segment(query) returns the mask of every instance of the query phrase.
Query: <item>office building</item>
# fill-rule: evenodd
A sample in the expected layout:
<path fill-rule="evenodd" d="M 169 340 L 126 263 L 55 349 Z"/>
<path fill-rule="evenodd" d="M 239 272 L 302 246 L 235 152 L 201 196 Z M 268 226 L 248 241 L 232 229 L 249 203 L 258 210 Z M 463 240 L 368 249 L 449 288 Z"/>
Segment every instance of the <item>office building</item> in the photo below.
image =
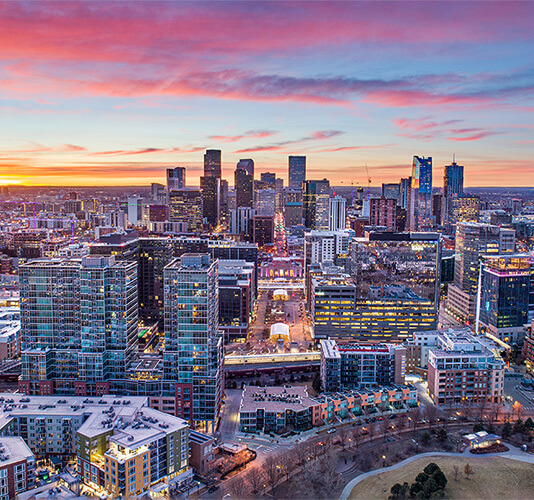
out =
<path fill-rule="evenodd" d="M 185 189 L 171 191 L 169 194 L 169 222 L 180 222 L 185 224 L 188 232 L 201 232 L 203 227 L 203 198 L 201 190 L 190 188 L 183 188 Z"/>
<path fill-rule="evenodd" d="M 448 286 L 447 311 L 457 319 L 474 328 L 475 313 L 479 274 L 479 261 L 482 255 L 495 255 L 513 253 L 515 249 L 515 234 L 513 230 L 487 224 L 473 223 L 458 223 L 456 233 L 456 250 L 454 276 L 454 282 Z"/>
<path fill-rule="evenodd" d="M 475 327 L 477 332 L 483 331 L 509 344 L 522 343 L 529 314 L 529 299 L 531 275 L 531 254 L 511 254 L 509 255 L 483 256 L 481 262 L 479 299 L 477 301 L 477 319 L 479 324 Z"/>
<path fill-rule="evenodd" d="M 288 187 L 298 190 L 303 190 L 303 184 L 306 179 L 306 156 L 289 156 L 288 161 Z"/>
<path fill-rule="evenodd" d="M 270 245 L 274 243 L 274 216 L 254 215 L 252 223 L 253 229 L 253 236 L 252 241 L 257 244 L 260 249 L 266 245 Z"/>
<path fill-rule="evenodd" d="M 305 233 L 304 244 L 304 250 L 305 262 L 307 266 L 314 264 L 333 264 L 337 266 L 345 266 L 349 253 L 349 244 L 350 238 L 349 231 L 311 231 Z"/>
<path fill-rule="evenodd" d="M 250 176 L 254 179 L 254 172 L 255 174 L 254 165 L 254 161 L 251 159 L 240 159 L 236 166 L 236 169 L 243 170 Z"/>
<path fill-rule="evenodd" d="M 158 205 L 152 204 L 148 206 L 148 218 L 149 222 L 163 222 L 168 221 L 169 214 L 169 210 L 167 205 Z"/>
<path fill-rule="evenodd" d="M 445 197 L 441 193 L 437 193 L 432 195 L 432 214 L 434 218 L 435 222 L 437 226 L 443 225 L 444 221 L 446 203 L 445 202 Z"/>
<path fill-rule="evenodd" d="M 412 181 L 410 176 L 409 178 L 402 178 L 400 184 L 400 196 L 398 205 L 402 208 L 408 211 L 409 207 L 410 194 L 411 186 Z"/>
<path fill-rule="evenodd" d="M 428 361 L 428 389 L 429 395 L 436 405 L 469 403 L 501 403 L 504 386 L 504 363 L 500 357 L 495 346 L 462 330 L 455 332 L 450 330 L 438 335 L 438 344 L 436 348 L 430 349 Z"/>
<path fill-rule="evenodd" d="M 285 226 L 288 227 L 302 225 L 303 219 L 303 207 L 302 202 L 290 202 L 286 204 L 284 211 L 284 216 Z"/>
<path fill-rule="evenodd" d="M 448 200 L 450 213 L 448 221 L 450 226 L 458 224 L 458 223 L 479 222 L 480 212 L 480 199 L 478 196 L 466 195 L 453 198 Z"/>
<path fill-rule="evenodd" d="M 276 193 L 275 189 L 260 189 L 255 191 L 255 204 L 256 214 L 260 216 L 274 216 L 275 212 L 276 197 Z"/>
<path fill-rule="evenodd" d="M 227 223 L 229 216 L 229 190 L 228 181 L 224 179 L 220 179 L 220 201 L 219 206 L 220 218 L 222 222 Z"/>
<path fill-rule="evenodd" d="M 143 220 L 143 205 L 144 201 L 143 198 L 137 197 L 129 197 L 128 200 L 127 211 L 128 223 L 132 225 L 138 225 L 142 224 Z"/>
<path fill-rule="evenodd" d="M 414 331 L 431 330 L 436 328 L 437 324 L 440 290 L 441 239 L 437 233 L 370 233 L 368 238 L 353 239 L 351 244 L 350 275 L 324 268 L 313 276 L 309 285 L 310 311 L 315 338 L 328 338 L 350 342 L 401 342 L 411 337 Z"/>
<path fill-rule="evenodd" d="M 408 211 L 409 217 L 409 224 L 408 226 L 411 231 L 418 231 L 434 226 L 434 221 L 432 215 L 432 157 L 427 158 L 418 156 L 413 157 L 410 195 Z"/>
<path fill-rule="evenodd" d="M 237 165 L 234 175 L 234 183 L 236 195 L 236 208 L 246 207 L 250 208 L 254 208 L 254 186 L 253 175 L 249 171 L 246 166 L 240 166 L 241 160 Z"/>
<path fill-rule="evenodd" d="M 204 176 L 200 178 L 200 185 L 202 193 L 202 211 L 204 219 L 210 228 L 216 228 L 219 223 L 220 217 L 220 178 Z"/>
<path fill-rule="evenodd" d="M 241 235 L 245 239 L 252 242 L 253 234 L 253 219 L 255 215 L 255 210 L 247 207 L 240 207 L 230 211 L 230 234 Z"/>
<path fill-rule="evenodd" d="M 384 227 L 388 232 L 393 232 L 397 231 L 397 200 L 393 198 L 386 198 L 382 196 L 379 198 L 370 198 L 370 225 L 373 226 Z"/>
<path fill-rule="evenodd" d="M 20 389 L 29 394 L 51 394 L 55 392 L 65 394 L 84 393 L 88 391 L 104 391 L 109 388 L 109 380 L 123 378 L 135 355 L 137 334 L 137 265 L 131 262 L 116 261 L 114 256 L 90 256 L 80 259 L 45 259 L 32 261 L 20 267 L 22 362 L 22 373 L 19 383 Z"/>
<path fill-rule="evenodd" d="M 263 182 L 271 189 L 275 189 L 276 185 L 276 173 L 265 172 L 263 174 L 262 172 L 260 177 L 262 182 Z"/>
<path fill-rule="evenodd" d="M 174 190 L 178 190 L 186 188 L 186 171 L 185 167 L 176 167 L 174 168 L 168 168 L 166 172 L 167 172 L 167 194 Z"/>
<path fill-rule="evenodd" d="M 206 150 L 204 157 L 204 177 L 212 177 L 221 178 L 221 150 Z"/>
<path fill-rule="evenodd" d="M 255 264 L 241 260 L 219 260 L 219 326 L 224 335 L 225 341 L 226 342 L 239 338 L 246 338 L 251 313 L 254 301 L 255 293 Z"/>
<path fill-rule="evenodd" d="M 321 379 L 323 390 L 328 393 L 356 389 L 363 389 L 394 384 L 404 384 L 405 372 L 406 349 L 403 345 L 383 344 L 338 344 L 333 340 L 321 340 Z"/>
<path fill-rule="evenodd" d="M 223 384 L 223 338 L 219 329 L 218 262 L 210 259 L 209 254 L 184 254 L 167 265 L 164 270 L 165 350 L 163 355 L 164 363 L 164 379 L 176 382 L 176 391 L 181 394 L 182 416 L 195 423 L 196 427 L 211 432 L 215 432 L 222 402 Z"/>
<path fill-rule="evenodd" d="M 459 197 L 463 196 L 464 192 L 464 167 L 460 165 L 453 161 L 452 165 L 446 165 L 444 168 L 444 191 L 443 193 L 445 198 L 452 198 Z"/>
<path fill-rule="evenodd" d="M 383 198 L 395 199 L 399 203 L 401 196 L 401 183 L 382 183 L 382 190 L 381 194 Z"/>
<path fill-rule="evenodd" d="M 151 200 L 156 203 L 160 204 L 162 203 L 166 203 L 167 199 L 167 195 L 166 194 L 167 192 L 165 187 L 163 184 L 155 183 L 151 183 Z"/>
<path fill-rule="evenodd" d="M 321 181 L 315 180 L 304 181 L 303 203 L 304 219 L 304 224 L 307 229 L 316 230 L 328 230 L 329 224 L 329 212 L 330 184 L 326 178 Z"/>
<path fill-rule="evenodd" d="M 340 231 L 346 229 L 346 201 L 344 197 L 336 196 L 329 199 L 329 231 Z"/>

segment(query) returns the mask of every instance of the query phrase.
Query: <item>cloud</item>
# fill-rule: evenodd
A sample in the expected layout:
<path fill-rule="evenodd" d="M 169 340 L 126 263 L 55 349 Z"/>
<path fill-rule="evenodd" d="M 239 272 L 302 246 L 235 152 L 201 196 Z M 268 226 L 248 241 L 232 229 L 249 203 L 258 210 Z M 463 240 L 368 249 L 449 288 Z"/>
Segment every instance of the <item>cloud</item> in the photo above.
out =
<path fill-rule="evenodd" d="M 337 130 L 326 130 L 322 131 L 317 131 L 313 132 L 308 136 L 295 140 L 280 141 L 269 145 L 260 145 L 242 149 L 232 152 L 235 153 L 244 153 L 270 151 L 279 151 L 285 149 L 286 146 L 292 146 L 315 141 L 321 141 L 344 134 L 345 132 Z"/>
<path fill-rule="evenodd" d="M 335 152 L 348 151 L 357 150 L 364 149 L 362 150 L 369 149 L 384 149 L 390 147 L 396 146 L 396 144 L 392 143 L 391 144 L 375 145 L 350 146 L 339 147 L 335 148 L 329 148 L 318 150 L 313 151 L 313 153 L 320 153 Z"/>
<path fill-rule="evenodd" d="M 164 148 L 147 147 L 138 149 L 130 150 L 126 150 L 122 149 L 116 150 L 101 151 L 88 153 L 88 156 L 125 156 L 147 154 L 175 154 L 197 152 L 202 151 L 206 149 L 205 147 L 191 147 L 179 148 L 181 147 Z"/>
<path fill-rule="evenodd" d="M 272 136 L 278 132 L 267 130 L 249 130 L 240 135 L 230 136 L 218 135 L 214 135 L 208 136 L 209 139 L 220 142 L 237 142 L 243 139 L 248 138 L 264 138 Z"/>
<path fill-rule="evenodd" d="M 493 136 L 497 134 L 497 132 L 487 131 L 481 131 L 471 135 L 460 137 L 447 137 L 447 140 L 460 142 L 463 141 L 477 141 L 487 137 Z"/>

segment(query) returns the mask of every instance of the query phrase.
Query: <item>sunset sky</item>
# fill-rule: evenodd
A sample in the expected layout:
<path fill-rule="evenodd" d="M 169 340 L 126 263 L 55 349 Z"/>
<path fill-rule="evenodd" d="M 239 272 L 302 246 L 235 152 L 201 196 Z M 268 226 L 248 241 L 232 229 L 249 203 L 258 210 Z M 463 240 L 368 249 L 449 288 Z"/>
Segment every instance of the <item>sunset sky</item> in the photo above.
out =
<path fill-rule="evenodd" d="M 223 175 L 231 180 L 239 158 L 254 158 L 257 172 L 274 171 L 287 179 L 287 155 L 300 154 L 308 156 L 308 179 L 328 177 L 332 184 L 365 182 L 366 162 L 374 185 L 409 175 L 413 154 L 434 157 L 434 186 L 441 186 L 443 167 L 456 154 L 457 162 L 465 166 L 467 186 L 534 186 L 534 2 L 312 2 L 304 3 L 282 2 L 7 2 L 0 3 L 0 184 L 13 182 L 34 185 L 143 185 L 163 181 L 165 166 L 188 166 L 188 183 L 197 185 L 205 148 L 223 149 Z"/>

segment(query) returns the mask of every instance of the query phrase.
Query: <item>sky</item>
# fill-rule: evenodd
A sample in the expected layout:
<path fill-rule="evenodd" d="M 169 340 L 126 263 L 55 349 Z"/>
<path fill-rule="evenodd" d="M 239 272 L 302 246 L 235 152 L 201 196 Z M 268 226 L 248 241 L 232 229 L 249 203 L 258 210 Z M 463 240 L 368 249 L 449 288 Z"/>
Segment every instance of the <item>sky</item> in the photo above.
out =
<path fill-rule="evenodd" d="M 534 186 L 534 2 L 220 2 L 6 2 L 0 2 L 0 184 L 55 185 L 144 185 L 164 181 L 166 166 L 186 166 L 188 184 L 198 185 L 205 148 L 223 150 L 223 176 L 232 181 L 236 162 L 241 158 L 254 158 L 257 172 L 276 172 L 287 180 L 287 155 L 307 155 L 308 179 L 329 178 L 332 185 L 367 184 L 366 164 L 374 187 L 410 175 L 413 155 L 433 156 L 434 186 L 441 186 L 443 168 L 455 154 L 457 163 L 464 165 L 466 186 Z"/>

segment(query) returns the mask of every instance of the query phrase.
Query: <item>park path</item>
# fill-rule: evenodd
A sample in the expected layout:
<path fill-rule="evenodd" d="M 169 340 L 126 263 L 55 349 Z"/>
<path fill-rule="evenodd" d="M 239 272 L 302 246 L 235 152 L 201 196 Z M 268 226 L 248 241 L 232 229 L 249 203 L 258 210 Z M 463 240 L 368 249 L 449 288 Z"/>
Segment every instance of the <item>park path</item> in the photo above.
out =
<path fill-rule="evenodd" d="M 534 455 L 525 452 L 507 443 L 506 444 L 510 451 L 505 452 L 480 455 L 475 455 L 470 453 L 470 449 L 468 446 L 462 453 L 444 452 L 427 452 L 415 455 L 393 465 L 361 474 L 350 481 L 344 488 L 340 496 L 339 500 L 347 500 L 353 488 L 360 482 L 367 478 L 381 473 L 398 469 L 421 458 L 440 456 L 450 456 L 457 457 L 461 456 L 493 458 L 494 457 L 503 458 L 507 458 L 515 460 L 534 464 Z"/>

